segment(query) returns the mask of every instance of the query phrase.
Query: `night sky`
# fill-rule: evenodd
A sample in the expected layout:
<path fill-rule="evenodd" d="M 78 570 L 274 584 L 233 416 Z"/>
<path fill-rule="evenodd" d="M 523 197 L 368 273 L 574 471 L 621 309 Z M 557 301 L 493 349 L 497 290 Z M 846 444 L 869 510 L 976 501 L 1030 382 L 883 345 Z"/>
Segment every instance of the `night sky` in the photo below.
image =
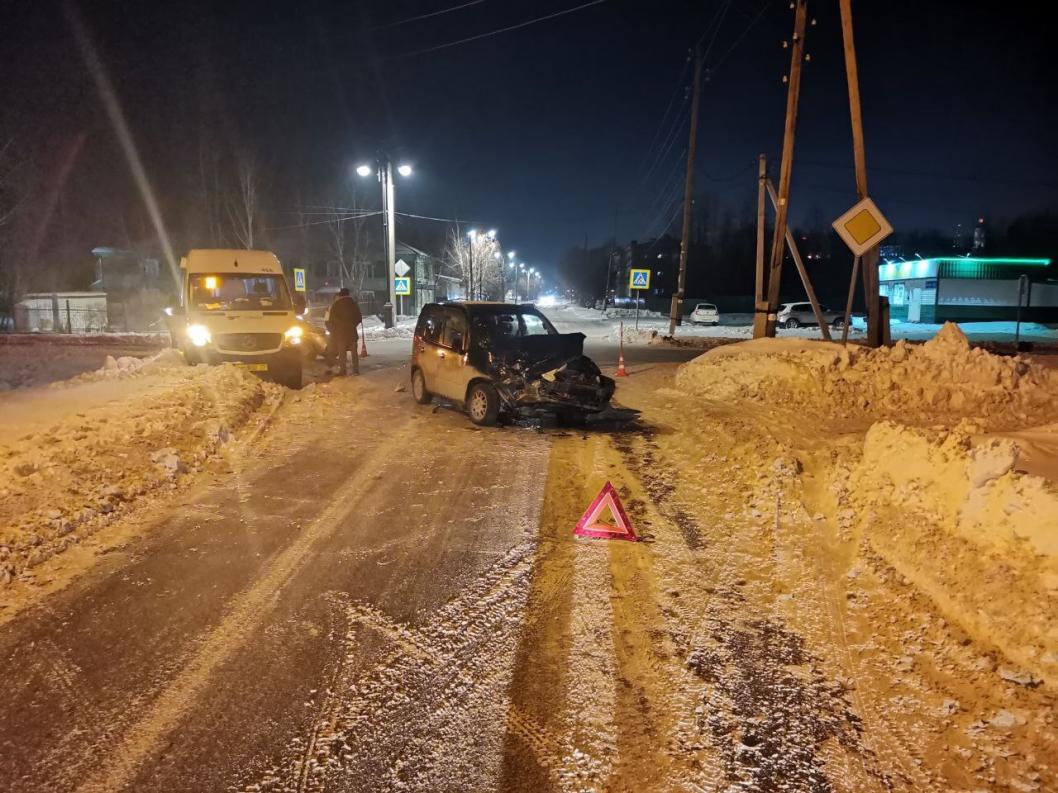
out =
<path fill-rule="evenodd" d="M 598 244 L 611 235 L 616 211 L 618 239 L 644 239 L 665 229 L 680 184 L 686 129 L 678 125 L 668 149 L 661 144 L 686 115 L 687 51 L 700 37 L 709 50 L 699 138 L 698 190 L 743 213 L 755 194 L 756 154 L 764 152 L 778 162 L 783 120 L 791 11 L 785 2 L 638 2 L 611 0 L 536 24 L 431 52 L 423 50 L 575 7 L 585 0 L 478 1 L 458 10 L 405 24 L 392 23 L 459 5 L 467 0 L 275 3 L 234 1 L 223 3 L 81 3 L 76 6 L 112 79 L 167 219 L 179 214 L 201 127 L 217 128 L 227 150 L 250 149 L 268 166 L 268 222 L 279 226 L 312 186 L 346 178 L 356 161 L 382 148 L 414 164 L 416 175 L 398 185 L 398 210 L 495 226 L 525 260 L 547 268 L 571 245 Z M 983 214 L 994 222 L 1055 205 L 1058 196 L 1055 74 L 1048 19 L 1021 3 L 854 2 L 872 195 L 897 228 L 950 227 Z M 68 204 L 92 195 L 117 207 L 140 202 L 71 32 L 63 3 L 4 2 L 0 136 L 20 141 L 51 169 L 75 140 L 83 141 L 64 185 Z M 855 201 L 837 0 L 808 2 L 817 25 L 809 29 L 791 207 L 795 223 L 820 212 L 829 221 Z"/>

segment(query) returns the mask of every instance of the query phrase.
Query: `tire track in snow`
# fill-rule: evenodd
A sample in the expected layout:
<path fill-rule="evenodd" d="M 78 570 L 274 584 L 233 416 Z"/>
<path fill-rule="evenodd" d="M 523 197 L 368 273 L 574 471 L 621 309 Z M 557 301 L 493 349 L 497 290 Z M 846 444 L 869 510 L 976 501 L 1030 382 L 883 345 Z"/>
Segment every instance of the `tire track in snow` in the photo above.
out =
<path fill-rule="evenodd" d="M 826 791 L 833 787 L 824 770 L 833 751 L 827 746 L 836 738 L 845 750 L 859 754 L 857 730 L 850 727 L 857 719 L 837 689 L 829 688 L 816 660 L 805 651 L 803 640 L 773 618 L 731 616 L 746 611 L 750 603 L 740 590 L 746 583 L 743 579 L 725 582 L 722 573 L 713 599 L 709 599 L 705 614 L 707 635 L 693 640 L 689 664 L 707 685 L 708 693 L 698 710 L 700 729 L 721 756 L 726 780 L 761 790 L 777 789 L 780 783 Z M 669 501 L 679 488 L 680 473 L 662 458 L 652 437 L 643 439 L 645 450 L 637 451 L 629 440 L 618 444 L 630 469 L 642 478 L 656 508 L 672 522 L 692 521 L 693 532 L 681 527 L 688 550 L 694 550 L 688 536 L 702 536 L 695 520 Z M 740 527 L 735 523 L 724 528 L 729 537 L 711 547 L 713 567 L 730 575 L 753 559 L 740 559 L 734 552 Z M 684 631 L 694 637 L 699 616 L 674 610 L 681 618 L 691 618 Z M 807 667 L 811 672 L 806 680 L 786 670 L 789 666 Z M 721 496 L 725 482 L 717 480 L 711 486 Z M 759 463 L 762 451 L 748 447 Z"/>
<path fill-rule="evenodd" d="M 358 469 L 336 490 L 334 499 L 263 571 L 251 587 L 233 601 L 226 615 L 202 639 L 198 649 L 184 665 L 175 677 L 147 708 L 145 714 L 126 731 L 120 743 L 104 760 L 102 765 L 81 782 L 77 789 L 81 793 L 100 793 L 125 789 L 141 764 L 186 714 L 218 668 L 244 644 L 272 610 L 277 594 L 301 569 L 311 556 L 310 550 L 320 540 L 332 534 L 369 491 L 358 486 L 364 470 L 371 470 L 382 465 L 390 456 L 390 447 L 384 444 L 363 459 L 363 470 Z M 393 443 L 412 435 L 416 427 L 409 418 L 394 428 Z"/>

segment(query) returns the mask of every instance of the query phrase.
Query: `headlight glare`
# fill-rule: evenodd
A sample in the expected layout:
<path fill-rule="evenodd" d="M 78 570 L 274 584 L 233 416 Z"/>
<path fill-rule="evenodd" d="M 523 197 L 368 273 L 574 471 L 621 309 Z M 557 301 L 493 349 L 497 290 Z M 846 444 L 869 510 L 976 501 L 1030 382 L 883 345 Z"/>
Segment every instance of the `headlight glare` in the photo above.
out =
<path fill-rule="evenodd" d="M 189 340 L 197 347 L 202 347 L 208 344 L 211 340 L 211 334 L 208 328 L 204 325 L 198 324 L 194 324 L 187 327 L 187 335 Z"/>
<path fill-rule="evenodd" d="M 304 332 L 302 327 L 298 326 L 293 326 L 286 331 L 285 330 L 284 336 L 285 340 L 292 344 L 299 344 L 302 338 Z"/>

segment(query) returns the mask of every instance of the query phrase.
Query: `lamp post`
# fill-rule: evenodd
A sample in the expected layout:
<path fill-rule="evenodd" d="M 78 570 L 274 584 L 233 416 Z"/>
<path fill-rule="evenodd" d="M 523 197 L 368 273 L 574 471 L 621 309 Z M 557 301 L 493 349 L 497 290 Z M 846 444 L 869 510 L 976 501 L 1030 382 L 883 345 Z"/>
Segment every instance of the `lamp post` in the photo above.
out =
<path fill-rule="evenodd" d="M 526 283 L 525 302 L 530 302 L 530 280 L 532 276 L 535 271 L 535 268 L 529 267 L 526 273 Z"/>
<path fill-rule="evenodd" d="M 377 176 L 382 189 L 384 237 L 386 244 L 387 272 L 388 276 L 388 301 L 384 307 L 384 326 L 391 329 L 395 324 L 394 312 L 396 307 L 395 268 L 396 257 L 394 184 L 392 163 L 388 156 L 377 160 Z M 355 170 L 360 177 L 370 177 L 373 172 L 371 166 L 362 163 Z M 407 164 L 400 164 L 396 170 L 403 178 L 412 175 L 412 167 Z"/>
<path fill-rule="evenodd" d="M 513 260 L 516 254 L 514 250 L 507 252 L 507 258 L 511 260 L 509 263 L 505 262 L 501 257 L 500 261 L 501 279 L 501 301 L 506 302 L 505 272 L 508 266 L 513 269 L 515 264 Z"/>

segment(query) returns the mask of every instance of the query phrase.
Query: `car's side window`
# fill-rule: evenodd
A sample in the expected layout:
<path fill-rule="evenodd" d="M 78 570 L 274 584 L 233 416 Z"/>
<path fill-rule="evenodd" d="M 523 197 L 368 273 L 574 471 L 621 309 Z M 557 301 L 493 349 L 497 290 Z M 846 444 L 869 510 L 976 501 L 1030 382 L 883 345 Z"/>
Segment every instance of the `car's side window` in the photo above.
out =
<path fill-rule="evenodd" d="M 437 308 L 429 308 L 423 312 L 417 329 L 417 333 L 422 336 L 425 341 L 436 344 L 440 343 L 442 326 L 442 314 Z"/>
<path fill-rule="evenodd" d="M 444 311 L 445 319 L 440 344 L 451 349 L 462 349 L 467 335 L 467 322 L 465 314 L 460 309 L 448 308 Z"/>
<path fill-rule="evenodd" d="M 524 331 L 523 335 L 529 336 L 538 335 L 547 335 L 549 332 L 541 317 L 530 313 L 526 313 L 521 315 L 524 325 Z"/>

